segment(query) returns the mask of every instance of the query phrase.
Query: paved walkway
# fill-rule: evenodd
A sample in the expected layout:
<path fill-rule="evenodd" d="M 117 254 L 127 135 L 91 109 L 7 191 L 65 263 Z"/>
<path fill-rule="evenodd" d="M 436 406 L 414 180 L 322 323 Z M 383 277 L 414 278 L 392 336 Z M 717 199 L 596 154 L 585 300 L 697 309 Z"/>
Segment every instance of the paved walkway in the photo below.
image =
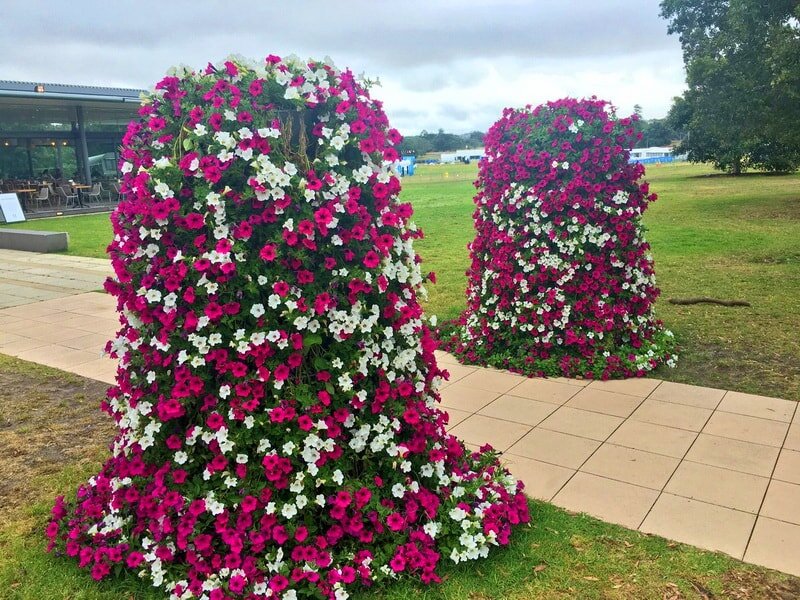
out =
<path fill-rule="evenodd" d="M 67 297 L 82 292 L 102 290 L 104 279 L 112 273 L 108 260 L 52 254 L 40 254 L 10 250 L 0 249 L 0 309 L 46 300 Z"/>
<path fill-rule="evenodd" d="M 450 414 L 452 432 L 473 446 L 488 442 L 503 452 L 511 471 L 525 481 L 529 494 L 574 511 L 585 512 L 611 522 L 732 555 L 737 558 L 800 575 L 800 413 L 797 402 L 647 379 L 589 383 L 570 379 L 529 379 L 506 372 L 462 366 L 441 351 L 438 358 L 452 374 L 442 393 L 442 403 Z M 85 285 L 97 290 L 108 269 L 106 261 L 0 251 L 0 298 L 15 297 L 17 305 L 0 309 L 0 352 L 111 383 L 116 369 L 112 360 L 101 356 L 101 349 L 118 327 L 112 298 L 99 292 L 77 293 Z M 33 289 L 58 294 L 38 302 Z"/>
<path fill-rule="evenodd" d="M 585 513 L 638 530 L 725 553 L 746 561 L 800 575 L 800 413 L 797 402 L 650 379 L 595 382 L 565 379 L 529 379 L 506 372 L 462 366 L 444 352 L 438 357 L 452 375 L 442 394 L 442 403 L 451 415 L 451 432 L 472 445 L 488 442 L 503 452 L 512 472 L 525 482 L 529 494 L 570 510 Z"/>
<path fill-rule="evenodd" d="M 114 336 L 119 326 L 113 299 L 105 293 L 91 292 L 0 309 L 0 353 L 60 369 L 112 384 L 114 380 L 116 369 L 115 361 L 103 354 L 106 342 Z M 0 291 L 4 281 L 0 280 Z"/>

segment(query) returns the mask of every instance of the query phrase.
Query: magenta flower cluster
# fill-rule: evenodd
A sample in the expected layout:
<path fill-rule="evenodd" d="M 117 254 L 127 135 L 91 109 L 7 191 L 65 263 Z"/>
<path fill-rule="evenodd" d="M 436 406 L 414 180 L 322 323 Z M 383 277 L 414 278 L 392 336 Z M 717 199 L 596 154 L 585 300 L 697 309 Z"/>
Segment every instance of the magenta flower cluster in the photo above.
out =
<path fill-rule="evenodd" d="M 446 347 L 468 363 L 494 366 L 533 375 L 557 375 L 602 379 L 643 375 L 663 363 L 674 365 L 674 337 L 653 317 L 652 306 L 659 293 L 641 218 L 649 202 L 656 199 L 642 180 L 644 166 L 629 163 L 629 152 L 638 138 L 634 118 L 616 118 L 610 104 L 593 98 L 587 100 L 565 99 L 519 110 L 507 109 L 486 135 L 486 158 L 480 164 L 474 217 L 476 237 L 469 247 L 472 262 L 468 272 L 467 308 L 458 320 L 441 329 Z"/>
<path fill-rule="evenodd" d="M 234 59 L 198 72 L 179 69 L 158 83 L 125 135 L 122 159 L 124 199 L 113 215 L 114 237 L 109 250 L 116 275 L 106 286 L 117 299 L 122 326 L 108 350 L 121 361 L 116 383 L 103 406 L 119 426 L 110 459 L 70 500 L 57 499 L 47 531 L 51 548 L 74 559 L 97 579 L 128 569 L 175 599 L 346 598 L 350 589 L 405 575 L 433 583 L 441 563 L 485 558 L 490 548 L 508 543 L 513 525 L 530 520 L 522 485 L 511 477 L 488 446 L 474 453 L 445 431 L 447 416 L 437 408 L 438 387 L 445 373 L 435 365 L 435 345 L 418 300 L 425 280 L 411 242 L 421 234 L 410 221 L 412 208 L 398 200 L 400 185 L 394 170 L 400 138 L 363 82 L 327 63 L 271 56 L 258 65 Z"/>

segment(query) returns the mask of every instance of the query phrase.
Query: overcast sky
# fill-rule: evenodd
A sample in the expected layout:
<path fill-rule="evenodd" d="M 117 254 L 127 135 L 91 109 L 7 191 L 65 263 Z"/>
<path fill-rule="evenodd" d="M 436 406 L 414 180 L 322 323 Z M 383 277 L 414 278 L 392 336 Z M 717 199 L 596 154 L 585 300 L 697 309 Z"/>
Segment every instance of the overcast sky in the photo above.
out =
<path fill-rule="evenodd" d="M 666 22 L 658 17 L 658 0 L 395 0 L 296 0 L 292 1 L 142 0 L 4 0 L 0 29 L 0 79 L 149 88 L 171 65 L 184 63 L 198 68 L 234 53 L 258 59 L 270 54 L 333 58 L 336 64 L 381 80 L 382 86 L 372 94 L 383 101 L 391 122 L 407 135 L 424 129 L 463 132 L 486 129 L 506 106 L 533 104 L 566 96 L 600 96 L 629 114 L 638 102 L 646 118 L 663 117 L 685 84 L 679 41 L 666 33 Z"/>

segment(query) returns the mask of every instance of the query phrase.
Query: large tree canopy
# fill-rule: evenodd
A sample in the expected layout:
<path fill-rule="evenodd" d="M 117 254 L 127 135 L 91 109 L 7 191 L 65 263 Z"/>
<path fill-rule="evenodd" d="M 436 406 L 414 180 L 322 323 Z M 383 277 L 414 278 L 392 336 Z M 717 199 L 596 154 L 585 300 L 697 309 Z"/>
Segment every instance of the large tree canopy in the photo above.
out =
<path fill-rule="evenodd" d="M 800 0 L 661 0 L 661 15 L 669 21 L 669 33 L 678 35 L 682 45 L 687 74 L 688 90 L 671 111 L 670 122 L 673 127 L 686 127 L 688 135 L 681 148 L 694 161 L 712 161 L 717 168 L 729 170 L 736 174 L 749 167 L 775 171 L 795 170 L 800 163 L 800 63 Z"/>

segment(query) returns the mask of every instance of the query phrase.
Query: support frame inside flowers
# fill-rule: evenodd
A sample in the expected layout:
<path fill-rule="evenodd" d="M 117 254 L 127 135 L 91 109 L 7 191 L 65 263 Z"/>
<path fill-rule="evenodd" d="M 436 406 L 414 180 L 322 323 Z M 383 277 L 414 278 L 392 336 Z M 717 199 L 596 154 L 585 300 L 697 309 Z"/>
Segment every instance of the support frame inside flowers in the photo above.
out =
<path fill-rule="evenodd" d="M 514 370 L 525 374 L 605 379 L 643 375 L 662 364 L 676 364 L 674 336 L 653 315 L 653 304 L 659 295 L 649 246 L 645 240 L 641 215 L 656 197 L 643 179 L 644 166 L 629 162 L 630 151 L 638 139 L 634 118 L 617 118 L 611 104 L 595 98 L 580 100 L 568 98 L 533 107 L 507 109 L 486 135 L 486 158 L 480 162 L 474 217 L 476 236 L 469 246 L 471 262 L 467 275 L 467 308 L 456 321 L 445 324 L 440 331 L 445 347 L 465 362 Z"/>
<path fill-rule="evenodd" d="M 271 56 L 257 65 L 235 58 L 201 70 L 175 69 L 144 98 L 139 120 L 129 125 L 122 147 L 123 199 L 113 214 L 114 237 L 109 249 L 115 273 L 106 288 L 117 300 L 122 329 L 108 347 L 121 364 L 104 406 L 119 426 L 108 461 L 71 499 L 57 498 L 47 533 L 51 549 L 73 558 L 98 580 L 126 569 L 163 589 L 172 598 L 345 598 L 353 588 L 406 576 L 434 583 L 440 563 L 484 558 L 492 547 L 508 544 L 513 526 L 530 519 L 521 483 L 512 478 L 488 447 L 474 453 L 445 431 L 447 416 L 436 407 L 443 373 L 434 359 L 435 344 L 418 303 L 425 283 L 412 243 L 421 234 L 410 220 L 412 208 L 398 200 L 400 185 L 393 169 L 401 136 L 389 124 L 379 101 L 370 98 L 369 84 L 327 62 Z"/>

